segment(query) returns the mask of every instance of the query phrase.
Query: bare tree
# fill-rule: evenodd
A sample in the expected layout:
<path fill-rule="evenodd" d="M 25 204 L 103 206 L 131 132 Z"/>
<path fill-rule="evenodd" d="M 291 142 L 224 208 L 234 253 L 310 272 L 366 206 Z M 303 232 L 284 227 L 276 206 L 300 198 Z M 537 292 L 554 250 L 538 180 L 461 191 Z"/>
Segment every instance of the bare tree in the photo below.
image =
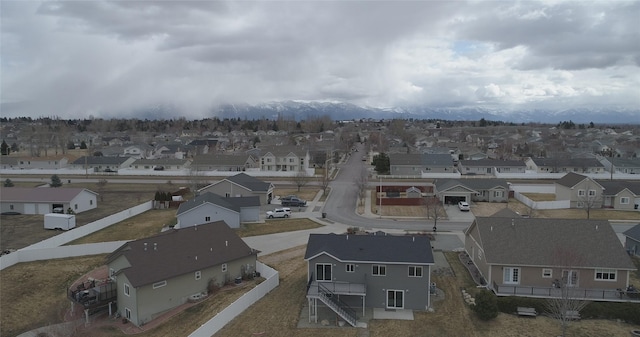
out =
<path fill-rule="evenodd" d="M 301 188 L 308 184 L 310 178 L 306 171 L 302 170 L 298 172 L 293 176 L 293 181 L 294 183 L 297 187 L 297 191 L 299 192 Z"/>
<path fill-rule="evenodd" d="M 561 278 L 557 279 L 552 283 L 556 291 L 552 293 L 555 297 L 547 299 L 546 308 L 551 317 L 559 321 L 562 331 L 562 337 L 566 336 L 566 331 L 571 320 L 576 319 L 576 314 L 585 307 L 588 303 L 584 298 L 584 294 L 577 288 L 579 277 L 579 270 L 576 268 L 581 265 L 582 257 L 576 254 L 574 250 L 566 247 L 558 247 L 551 252 L 554 268 L 553 272 L 560 272 Z"/>
<path fill-rule="evenodd" d="M 602 208 L 602 191 L 601 187 L 597 186 L 589 179 L 584 190 L 578 190 L 578 196 L 577 207 L 584 209 L 587 215 L 587 219 L 590 219 L 590 213 L 593 208 Z"/>
<path fill-rule="evenodd" d="M 358 193 L 358 198 L 360 202 L 361 206 L 363 203 L 365 198 L 365 194 L 367 190 L 368 180 L 368 174 L 367 169 L 363 166 L 361 170 L 360 175 L 356 180 L 354 183 L 355 183 Z"/>
<path fill-rule="evenodd" d="M 444 217 L 445 211 L 441 200 L 436 197 L 429 197 L 424 199 L 423 199 L 426 207 L 427 217 L 429 219 L 433 219 L 434 223 L 433 227 L 433 231 L 436 232 L 437 230 L 437 223 L 438 219 Z"/>
<path fill-rule="evenodd" d="M 104 189 L 108 182 L 106 179 L 100 179 L 96 184 L 98 187 L 98 191 L 100 195 L 100 200 L 103 201 L 104 201 Z"/>
<path fill-rule="evenodd" d="M 330 169 L 330 165 L 323 168 L 323 173 L 319 178 L 319 184 L 322 189 L 324 194 L 326 195 L 327 189 L 331 180 L 330 173 L 331 175 Z"/>

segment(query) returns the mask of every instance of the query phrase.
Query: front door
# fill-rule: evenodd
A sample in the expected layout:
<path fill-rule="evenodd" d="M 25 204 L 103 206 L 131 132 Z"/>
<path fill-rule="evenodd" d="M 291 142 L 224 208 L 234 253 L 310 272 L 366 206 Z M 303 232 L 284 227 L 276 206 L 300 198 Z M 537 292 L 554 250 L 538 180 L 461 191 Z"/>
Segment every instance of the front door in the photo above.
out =
<path fill-rule="evenodd" d="M 403 309 L 404 305 L 404 291 L 400 290 L 387 290 L 387 308 L 394 309 Z"/>
<path fill-rule="evenodd" d="M 569 287 L 578 287 L 579 275 L 577 270 L 563 270 L 562 274 L 564 286 L 565 285 Z"/>

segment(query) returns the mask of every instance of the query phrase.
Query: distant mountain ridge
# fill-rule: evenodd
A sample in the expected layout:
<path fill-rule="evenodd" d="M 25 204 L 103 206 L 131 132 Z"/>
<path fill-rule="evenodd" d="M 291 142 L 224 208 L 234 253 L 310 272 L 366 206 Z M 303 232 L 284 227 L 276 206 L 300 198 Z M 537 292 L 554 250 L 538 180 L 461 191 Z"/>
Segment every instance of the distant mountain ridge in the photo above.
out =
<path fill-rule="evenodd" d="M 539 123 L 554 124 L 564 121 L 572 121 L 577 124 L 587 124 L 591 122 L 601 124 L 640 124 L 640 109 L 632 109 L 621 107 L 611 107 L 577 108 L 558 110 L 540 108 L 536 109 L 515 109 L 511 110 L 482 107 L 442 107 L 420 106 L 385 108 L 363 107 L 348 103 L 282 101 L 257 104 L 253 105 L 244 103 L 238 104 L 221 104 L 211 109 L 205 118 L 213 117 L 224 118 L 258 119 L 263 118 L 274 120 L 281 116 L 288 119 L 301 120 L 328 115 L 333 120 L 346 120 L 366 118 L 379 119 L 404 118 L 449 120 L 476 121 L 481 119 L 517 123 Z M 145 109 L 137 109 L 131 115 L 137 116 L 142 119 L 169 119 L 184 116 L 178 107 L 167 105 L 159 105 Z"/>

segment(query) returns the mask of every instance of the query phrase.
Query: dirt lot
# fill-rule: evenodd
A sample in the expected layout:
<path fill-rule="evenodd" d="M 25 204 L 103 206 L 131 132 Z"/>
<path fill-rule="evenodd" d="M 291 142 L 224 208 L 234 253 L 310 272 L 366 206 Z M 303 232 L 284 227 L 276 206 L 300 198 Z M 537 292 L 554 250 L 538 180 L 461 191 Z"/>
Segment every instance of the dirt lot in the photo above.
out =
<path fill-rule="evenodd" d="M 157 190 L 168 191 L 176 190 L 177 186 L 164 184 L 157 185 L 153 184 L 137 184 L 133 189 L 131 184 L 108 184 L 102 189 L 95 184 L 66 184 L 59 188 L 69 187 L 80 188 L 86 188 L 100 194 L 98 198 L 98 208 L 85 212 L 76 215 L 76 226 L 82 226 L 117 212 L 124 210 L 152 199 Z M 43 215 L 0 215 L 0 249 L 19 249 L 59 234 L 60 231 L 44 229 Z M 10 193 L 10 188 L 0 187 L 0 193 Z"/>

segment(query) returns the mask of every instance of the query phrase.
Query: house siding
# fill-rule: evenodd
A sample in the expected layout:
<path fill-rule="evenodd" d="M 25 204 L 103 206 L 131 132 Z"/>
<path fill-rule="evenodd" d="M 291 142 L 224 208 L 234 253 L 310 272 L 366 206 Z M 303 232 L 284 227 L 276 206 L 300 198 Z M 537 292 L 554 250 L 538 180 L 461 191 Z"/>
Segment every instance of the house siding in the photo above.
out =
<path fill-rule="evenodd" d="M 627 236 L 625 240 L 625 249 L 631 254 L 636 256 L 640 256 L 640 242 L 631 238 Z"/>
<path fill-rule="evenodd" d="M 201 193 L 210 192 L 217 194 L 221 196 L 227 196 L 227 194 L 232 197 L 249 196 L 258 196 L 260 199 L 260 205 L 267 205 L 269 201 L 267 192 L 261 192 L 251 191 L 239 185 L 230 182 L 225 180 L 222 180 L 217 183 L 209 186 L 204 189 L 200 190 Z"/>
<path fill-rule="evenodd" d="M 423 266 L 423 277 L 408 277 L 408 271 L 409 265 L 402 264 L 380 263 L 344 262 L 337 261 L 328 255 L 321 255 L 309 261 L 308 266 L 309 275 L 313 275 L 313 279 L 316 280 L 315 269 L 317 263 L 328 263 L 332 264 L 332 276 L 333 282 L 345 282 L 366 284 L 366 288 L 365 307 L 386 308 L 387 294 L 386 290 L 401 290 L 405 292 L 404 301 L 404 309 L 421 310 L 425 310 L 429 304 L 430 266 L 417 264 L 411 266 Z M 372 265 L 386 265 L 386 276 L 372 276 Z M 346 264 L 351 263 L 355 265 L 355 272 L 346 272 Z"/>
<path fill-rule="evenodd" d="M 256 222 L 260 220 L 260 209 L 259 205 L 254 207 L 245 207 L 241 208 L 240 215 L 240 222 Z"/>
<path fill-rule="evenodd" d="M 240 224 L 240 213 L 209 203 L 205 203 L 179 215 L 178 218 L 178 223 L 180 224 L 180 228 L 184 228 L 216 221 L 221 220 L 225 221 L 231 228 L 239 228 Z M 208 221 L 204 219 L 207 217 L 211 217 Z"/>
<path fill-rule="evenodd" d="M 520 279 L 518 285 L 522 286 L 541 287 L 551 287 L 554 280 L 562 278 L 562 271 L 569 269 L 578 270 L 578 288 L 603 289 L 611 289 L 626 288 L 627 285 L 628 271 L 624 270 L 618 270 L 616 280 L 614 281 L 595 280 L 596 269 L 572 268 L 538 267 L 520 267 L 516 265 L 512 266 L 491 265 L 491 274 L 494 282 L 499 285 L 503 284 L 503 273 L 504 267 L 516 267 L 520 268 Z M 543 279 L 542 274 L 543 269 L 552 269 L 552 277 Z"/>

